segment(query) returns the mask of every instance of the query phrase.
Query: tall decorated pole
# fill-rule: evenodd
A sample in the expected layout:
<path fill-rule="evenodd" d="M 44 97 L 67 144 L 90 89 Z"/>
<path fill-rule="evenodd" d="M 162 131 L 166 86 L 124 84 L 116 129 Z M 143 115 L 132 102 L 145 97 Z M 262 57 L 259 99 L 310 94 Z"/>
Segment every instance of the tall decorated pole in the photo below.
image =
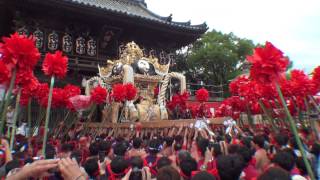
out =
<path fill-rule="evenodd" d="M 196 115 L 197 117 L 202 119 L 205 118 L 206 118 L 207 114 L 207 110 L 205 104 L 209 99 L 209 93 L 206 88 L 202 88 L 198 90 L 197 90 L 195 94 L 197 100 L 200 104 L 197 110 Z"/>
<path fill-rule="evenodd" d="M 291 127 L 291 131 L 293 132 L 295 140 L 297 143 L 298 147 L 303 159 L 305 165 L 308 173 L 311 179 L 314 180 L 315 180 L 315 176 L 314 175 L 311 167 L 310 162 L 309 162 L 307 157 L 305 148 L 304 148 L 300 138 L 298 132 L 295 122 L 292 117 L 289 111 L 284 98 L 281 91 L 280 87 L 277 83 L 276 85 L 277 91 L 281 100 L 281 102 L 284 108 L 286 114 L 289 121 L 290 127 Z"/>
<path fill-rule="evenodd" d="M 10 150 L 13 150 L 14 141 L 15 137 L 16 129 L 16 123 L 18 118 L 20 103 L 19 104 L 21 95 L 21 89 L 19 89 L 18 92 L 16 99 L 15 110 L 13 120 L 13 127 L 11 132 L 10 145 Z"/>
<path fill-rule="evenodd" d="M 54 76 L 51 76 L 50 87 L 49 91 L 47 107 L 46 109 L 45 124 L 44 135 L 42 148 L 42 152 L 43 156 L 45 155 L 46 143 L 47 145 L 48 131 L 49 121 L 51 109 L 52 95 L 54 84 L 54 78 L 55 80 Z"/>
<path fill-rule="evenodd" d="M 88 116 L 88 122 L 84 127 L 84 129 L 81 135 L 86 134 L 89 129 L 88 128 L 89 122 L 91 122 L 94 114 L 96 110 L 97 105 L 98 105 L 102 104 L 106 102 L 108 93 L 107 90 L 99 85 L 98 86 L 91 90 L 90 95 L 91 93 L 90 99 L 91 105 L 90 110 Z"/>
<path fill-rule="evenodd" d="M 31 132 L 32 124 L 31 117 L 32 119 L 31 115 L 31 111 L 32 107 L 31 108 L 32 104 L 32 100 L 31 97 L 28 97 L 27 112 L 27 116 L 28 128 L 28 132 L 27 137 L 30 138 L 31 138 L 32 134 Z"/>
<path fill-rule="evenodd" d="M 6 37 L 2 38 L 3 42 L 4 43 L 0 43 L 0 55 L 1 53 L 0 62 L 0 83 L 10 84 L 8 88 L 4 99 L 4 103 L 2 106 L 1 118 L 0 131 L 1 136 L 4 132 L 4 126 L 6 118 L 7 110 L 8 105 L 10 104 L 12 91 L 15 87 L 17 79 L 18 74 L 30 73 L 31 74 L 35 66 L 40 58 L 40 54 L 38 50 L 35 45 L 35 40 L 32 35 L 28 37 L 25 35 L 20 35 L 17 33 L 13 33 L 10 37 Z M 24 88 L 25 84 L 29 88 L 28 79 L 24 78 L 20 78 L 24 80 L 19 83 L 21 83 L 19 88 Z M 5 81 L 4 81 L 7 77 L 11 77 L 10 83 Z"/>
<path fill-rule="evenodd" d="M 287 105 L 280 88 L 279 83 L 284 77 L 284 73 L 286 72 L 289 61 L 287 57 L 283 56 L 283 52 L 278 49 L 272 44 L 267 41 L 264 47 L 259 47 L 255 48 L 253 55 L 247 57 L 247 61 L 251 63 L 250 74 L 250 78 L 260 84 L 270 84 L 276 87 L 276 90 L 283 106 L 289 122 L 291 130 L 298 145 L 299 151 L 301 152 L 303 160 L 307 170 L 308 174 L 312 180 L 315 180 L 315 177 L 312 171 L 311 166 L 307 158 L 301 141 L 298 132 L 296 125 L 288 109 Z"/>
<path fill-rule="evenodd" d="M 43 62 L 42 69 L 45 75 L 50 76 L 51 78 L 49 92 L 50 93 L 46 96 L 48 97 L 47 104 L 45 120 L 45 125 L 43 142 L 42 149 L 42 154 L 45 155 L 46 145 L 47 144 L 49 127 L 50 115 L 53 90 L 54 85 L 55 77 L 62 79 L 65 77 L 67 70 L 68 59 L 67 57 L 63 55 L 61 51 L 57 51 L 53 54 L 49 53 L 47 53 Z"/>

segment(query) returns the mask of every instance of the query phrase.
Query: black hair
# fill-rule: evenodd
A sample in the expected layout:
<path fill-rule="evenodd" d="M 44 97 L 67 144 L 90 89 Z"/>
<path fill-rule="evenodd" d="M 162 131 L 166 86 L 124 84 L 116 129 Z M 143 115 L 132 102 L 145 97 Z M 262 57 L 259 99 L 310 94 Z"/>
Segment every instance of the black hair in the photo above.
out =
<path fill-rule="evenodd" d="M 128 167 L 128 162 L 123 158 L 125 157 L 118 156 L 114 158 L 113 158 L 110 165 L 111 166 L 111 170 L 115 173 L 117 174 L 124 173 L 124 172 Z"/>
<path fill-rule="evenodd" d="M 5 166 L 5 171 L 7 175 L 11 170 L 21 167 L 20 166 L 20 161 L 17 159 L 16 159 L 9 161 Z"/>
<path fill-rule="evenodd" d="M 114 147 L 113 146 L 113 151 L 116 156 L 125 156 L 126 150 L 127 152 L 128 147 L 127 143 L 124 141 L 116 143 Z"/>
<path fill-rule="evenodd" d="M 144 163 L 142 158 L 139 156 L 134 156 L 136 157 L 132 157 L 130 160 L 130 164 L 132 168 L 136 167 L 140 169 L 143 168 Z"/>
<path fill-rule="evenodd" d="M 191 177 L 191 175 L 192 171 L 196 171 L 197 169 L 197 161 L 195 159 L 191 158 L 187 158 L 187 159 L 181 161 L 179 165 L 181 170 L 184 174 L 185 175 L 189 177 Z"/>
<path fill-rule="evenodd" d="M 221 147 L 219 143 L 214 143 L 213 146 L 213 154 L 215 158 L 216 156 L 216 158 L 221 155 L 222 155 Z"/>
<path fill-rule="evenodd" d="M 197 146 L 199 151 L 200 151 L 202 155 L 204 155 L 207 148 L 209 144 L 209 140 L 204 138 L 199 138 L 197 142 Z"/>
<path fill-rule="evenodd" d="M 171 165 L 172 162 L 171 161 L 168 157 L 162 157 L 158 159 L 157 163 L 156 167 L 157 165 L 157 169 L 159 169 L 165 166 L 167 166 Z"/>
<path fill-rule="evenodd" d="M 232 138 L 229 134 L 228 134 L 227 133 L 224 137 L 224 138 L 228 145 L 229 143 L 230 145 Z"/>
<path fill-rule="evenodd" d="M 252 139 L 251 137 L 242 137 L 242 139 L 241 140 L 243 145 L 250 149 L 253 147 L 251 145 Z"/>
<path fill-rule="evenodd" d="M 125 140 L 124 137 L 123 137 L 119 135 L 119 137 L 118 135 L 115 139 L 116 143 L 123 142 Z"/>
<path fill-rule="evenodd" d="M 149 143 L 149 145 L 148 152 L 154 155 L 158 153 L 159 152 L 160 152 L 161 141 L 157 139 L 152 139 Z"/>
<path fill-rule="evenodd" d="M 276 134 L 274 138 L 275 142 L 279 145 L 282 146 L 286 146 L 288 142 L 289 138 L 286 134 Z"/>
<path fill-rule="evenodd" d="M 98 156 L 100 144 L 98 142 L 94 142 L 90 144 L 89 149 L 89 155 L 92 156 Z"/>
<path fill-rule="evenodd" d="M 157 174 L 157 175 L 156 179 L 159 180 L 180 180 L 180 175 L 178 171 L 174 168 L 171 166 L 166 166 L 161 168 L 160 168 Z"/>
<path fill-rule="evenodd" d="M 45 154 L 45 159 L 54 159 L 54 158 L 56 154 L 54 146 L 50 144 L 48 144 L 46 145 Z"/>
<path fill-rule="evenodd" d="M 105 133 L 104 133 L 100 135 L 101 140 L 102 139 L 105 139 L 109 136 Z"/>
<path fill-rule="evenodd" d="M 236 154 L 237 153 L 239 148 L 240 148 L 240 145 L 236 144 L 230 144 L 228 147 L 228 153 L 231 154 Z"/>
<path fill-rule="evenodd" d="M 277 153 L 276 153 L 273 159 L 272 160 L 273 163 L 279 166 L 285 170 L 287 170 L 289 172 L 292 170 L 295 164 L 295 160 L 293 156 L 291 156 L 293 155 L 287 152 L 281 151 Z"/>
<path fill-rule="evenodd" d="M 218 142 L 223 141 L 223 137 L 219 134 L 217 134 L 215 138 L 216 142 Z"/>
<path fill-rule="evenodd" d="M 164 142 L 165 142 L 167 147 L 171 147 L 173 143 L 174 139 L 175 138 L 171 137 L 167 136 L 168 137 L 164 137 Z"/>
<path fill-rule="evenodd" d="M 295 161 L 298 157 L 293 149 L 289 148 L 285 148 L 281 150 L 283 151 L 281 152 L 285 152 L 288 153 L 294 157 L 294 159 Z"/>
<path fill-rule="evenodd" d="M 269 129 L 265 128 L 267 129 L 264 129 L 264 133 L 263 131 L 262 136 L 264 137 L 264 141 L 270 142 L 269 141 L 269 136 L 270 132 Z"/>
<path fill-rule="evenodd" d="M 187 151 L 186 150 L 183 150 L 179 151 L 177 156 L 179 157 L 176 159 L 180 161 L 180 162 L 175 162 L 179 165 L 180 163 L 182 161 L 188 159 L 188 158 L 192 158 L 191 154 Z"/>
<path fill-rule="evenodd" d="M 311 151 L 309 151 L 317 157 L 320 155 L 320 144 L 318 143 L 314 143 L 312 146 Z"/>
<path fill-rule="evenodd" d="M 265 138 L 263 135 L 257 135 L 253 137 L 253 142 L 261 148 L 264 148 Z"/>
<path fill-rule="evenodd" d="M 260 175 L 257 179 L 258 180 L 291 180 L 291 178 L 290 173 L 278 167 L 271 167 L 269 168 Z"/>
<path fill-rule="evenodd" d="M 240 146 L 238 149 L 237 154 L 241 156 L 243 159 L 245 164 L 248 165 L 248 164 L 251 160 L 253 155 L 251 151 L 248 148 L 244 146 Z"/>
<path fill-rule="evenodd" d="M 82 161 L 82 154 L 81 150 L 76 150 L 72 151 L 72 152 L 70 157 L 75 159 L 79 165 Z"/>
<path fill-rule="evenodd" d="M 131 174 L 130 175 L 129 180 L 140 180 L 142 179 L 142 175 L 141 170 L 143 167 L 143 163 L 144 163 L 142 159 L 140 158 L 142 157 L 137 156 L 132 158 L 131 157 L 130 163 L 132 170 Z"/>
<path fill-rule="evenodd" d="M 220 178 L 224 180 L 238 180 L 243 169 L 245 164 L 241 156 L 235 154 L 231 155 L 221 156 L 217 158 L 217 167 Z"/>
<path fill-rule="evenodd" d="M 107 154 L 106 155 L 110 152 L 112 145 L 110 141 L 102 141 L 100 142 L 99 151 L 103 151 Z"/>
<path fill-rule="evenodd" d="M 183 141 L 183 136 L 179 135 L 176 135 L 174 139 L 177 143 L 182 143 Z"/>
<path fill-rule="evenodd" d="M 291 137 L 289 141 L 290 146 L 294 149 L 299 149 L 298 146 L 297 142 L 294 137 Z"/>
<path fill-rule="evenodd" d="M 90 158 L 92 159 L 88 159 L 84 164 L 84 168 L 90 178 L 95 178 L 96 174 L 97 176 L 97 172 L 99 169 L 98 160 L 95 158 Z"/>
<path fill-rule="evenodd" d="M 141 146 L 143 142 L 144 141 L 140 138 L 134 138 L 132 142 L 132 144 L 133 148 L 137 149 L 141 148 Z"/>
<path fill-rule="evenodd" d="M 63 143 L 65 144 L 62 144 L 61 148 L 61 152 L 72 152 L 73 150 L 73 145 L 68 143 Z"/>
<path fill-rule="evenodd" d="M 304 162 L 302 157 L 298 157 L 300 158 L 297 158 L 296 163 L 296 165 L 300 172 L 302 176 L 304 176 L 308 175 L 307 169 Z M 310 161 L 309 162 L 310 164 Z"/>
<path fill-rule="evenodd" d="M 191 180 L 215 180 L 216 178 L 211 174 L 205 171 L 202 171 L 198 173 L 191 178 Z"/>

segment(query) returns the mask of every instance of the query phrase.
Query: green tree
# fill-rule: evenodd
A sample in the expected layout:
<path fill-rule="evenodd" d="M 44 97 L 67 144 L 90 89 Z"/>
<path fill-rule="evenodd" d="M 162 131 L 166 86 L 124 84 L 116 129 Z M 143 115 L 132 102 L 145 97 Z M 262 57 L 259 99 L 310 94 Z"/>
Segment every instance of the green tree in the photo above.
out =
<path fill-rule="evenodd" d="M 197 41 L 193 44 L 191 49 L 187 52 L 186 61 L 186 68 L 187 66 L 186 74 L 187 78 L 192 77 L 190 80 L 194 82 L 198 80 L 202 80 L 206 84 L 220 85 L 221 84 L 228 84 L 230 80 L 242 73 L 242 65 L 245 60 L 246 56 L 252 53 L 253 48 L 255 47 L 254 43 L 250 40 L 242 38 L 237 37 L 232 33 L 226 34 L 213 30 L 205 34 Z M 180 64 L 179 57 L 177 59 Z"/>

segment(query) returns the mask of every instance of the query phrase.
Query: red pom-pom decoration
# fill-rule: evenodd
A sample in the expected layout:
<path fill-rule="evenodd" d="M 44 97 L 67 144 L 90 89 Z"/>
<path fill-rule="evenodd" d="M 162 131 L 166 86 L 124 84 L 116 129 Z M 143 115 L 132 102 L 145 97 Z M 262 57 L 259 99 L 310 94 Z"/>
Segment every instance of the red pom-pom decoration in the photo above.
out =
<path fill-rule="evenodd" d="M 37 63 L 40 58 L 40 54 L 38 50 L 35 46 L 35 40 L 31 35 L 28 39 L 28 37 L 24 35 L 20 35 L 16 33 L 8 37 L 3 38 L 3 44 L 0 44 L 0 53 L 2 54 L 2 58 L 5 64 L 6 64 L 11 67 L 15 67 L 17 65 L 19 69 L 28 70 L 32 70 Z"/>
<path fill-rule="evenodd" d="M 314 69 L 312 74 L 313 74 L 312 78 L 313 80 L 318 82 L 319 84 L 320 82 L 320 66 L 319 66 Z"/>
<path fill-rule="evenodd" d="M 38 80 L 34 75 L 32 71 L 17 71 L 15 83 L 16 87 L 22 88 L 35 89 L 37 88 Z"/>
<path fill-rule="evenodd" d="M 135 98 L 137 94 L 137 90 L 135 86 L 133 84 L 129 83 L 127 84 L 124 85 L 124 86 L 126 93 L 126 100 L 130 101 L 134 99 Z"/>
<path fill-rule="evenodd" d="M 291 73 L 291 78 L 289 82 L 290 82 L 291 86 L 291 90 L 296 97 L 300 97 L 303 98 L 307 96 L 308 95 L 315 95 L 317 92 L 317 87 L 313 80 L 311 80 L 307 74 L 306 74 L 301 70 L 292 70 Z"/>
<path fill-rule="evenodd" d="M 29 97 L 30 97 L 28 93 L 21 92 L 20 103 L 20 105 L 25 107 L 26 106 L 28 105 Z"/>
<path fill-rule="evenodd" d="M 126 98 L 127 95 L 125 87 L 124 88 L 123 84 L 115 84 L 112 89 L 112 96 L 114 100 L 114 101 L 119 102 L 123 102 Z"/>
<path fill-rule="evenodd" d="M 64 87 L 65 97 L 68 98 L 78 95 L 82 94 L 81 93 L 81 89 L 77 86 L 69 84 Z"/>
<path fill-rule="evenodd" d="M 251 63 L 250 73 L 250 77 L 254 80 L 261 83 L 270 83 L 275 81 L 279 81 L 282 77 L 282 74 L 285 72 L 289 62 L 288 58 L 284 57 L 282 52 L 269 42 L 266 42 L 265 47 L 259 47 L 255 48 L 253 55 L 247 57 L 247 61 Z"/>
<path fill-rule="evenodd" d="M 101 104 L 106 102 L 107 95 L 107 91 L 106 89 L 101 87 L 102 86 L 98 86 L 94 88 L 91 92 L 91 101 L 97 104 Z"/>
<path fill-rule="evenodd" d="M 37 88 L 35 95 L 35 96 L 39 103 L 40 103 L 41 99 L 46 96 L 48 95 L 49 91 L 49 87 L 47 83 L 42 83 L 38 85 Z"/>
<path fill-rule="evenodd" d="M 318 91 L 320 91 L 320 66 L 319 66 L 314 69 L 312 79 L 317 87 L 318 87 Z"/>
<path fill-rule="evenodd" d="M 181 112 L 185 112 L 187 108 L 187 104 L 186 102 L 189 98 L 189 92 L 186 91 L 181 94 L 177 94 L 173 96 L 171 101 L 167 102 L 167 108 L 171 110 L 172 111 L 177 108 Z"/>
<path fill-rule="evenodd" d="M 55 108 L 61 108 L 65 107 L 66 103 L 65 105 L 66 102 L 64 96 L 64 90 L 61 88 L 53 88 L 52 101 L 52 107 Z"/>
<path fill-rule="evenodd" d="M 0 84 L 5 83 L 7 83 L 10 79 L 10 72 L 7 67 L 5 63 L 4 62 L 0 60 Z"/>
<path fill-rule="evenodd" d="M 245 84 L 249 83 L 250 80 L 249 80 L 248 76 L 244 75 L 241 75 L 239 76 L 231 82 L 230 82 L 229 86 L 229 90 L 232 95 L 239 95 L 240 91 L 239 93 L 241 87 L 244 85 L 247 85 Z"/>
<path fill-rule="evenodd" d="M 66 104 L 64 103 L 66 102 L 64 96 L 64 90 L 61 88 L 53 88 L 52 95 L 52 102 L 51 104 L 52 108 L 61 108 L 65 107 Z M 48 98 L 49 94 L 46 94 L 46 96 L 43 96 L 40 100 L 40 105 L 44 107 L 47 107 L 48 103 Z"/>
<path fill-rule="evenodd" d="M 70 101 L 70 98 L 81 94 L 81 91 L 79 87 L 74 85 L 69 84 L 64 87 L 64 97 L 66 106 L 69 110 L 74 111 L 75 109 L 73 105 Z"/>
<path fill-rule="evenodd" d="M 142 124 L 139 122 L 137 122 L 136 125 L 136 130 L 137 132 L 141 132 L 142 128 Z"/>
<path fill-rule="evenodd" d="M 68 59 L 65 55 L 64 57 L 61 51 L 57 51 L 53 54 L 49 53 L 46 54 L 42 67 L 42 71 L 43 70 L 45 75 L 50 76 L 55 76 L 62 79 L 63 78 L 65 77 L 67 71 L 67 67 Z"/>
<path fill-rule="evenodd" d="M 196 97 L 197 101 L 201 102 L 205 102 L 209 100 L 209 92 L 204 88 L 202 88 L 196 91 Z"/>

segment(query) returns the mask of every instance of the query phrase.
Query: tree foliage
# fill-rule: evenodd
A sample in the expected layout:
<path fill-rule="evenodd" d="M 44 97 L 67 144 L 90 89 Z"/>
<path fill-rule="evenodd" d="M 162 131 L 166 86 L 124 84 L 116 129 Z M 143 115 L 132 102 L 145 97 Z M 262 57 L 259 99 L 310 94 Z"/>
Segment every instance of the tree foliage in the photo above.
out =
<path fill-rule="evenodd" d="M 188 69 L 186 71 L 187 77 L 190 76 L 192 81 L 201 80 L 206 84 L 227 84 L 229 80 L 234 78 L 242 72 L 241 65 L 244 61 L 247 55 L 251 54 L 254 47 L 253 41 L 246 39 L 240 38 L 236 36 L 232 33 L 226 34 L 213 30 L 205 34 L 197 41 L 193 44 L 191 50 L 187 54 L 186 59 L 187 59 L 185 67 Z"/>

